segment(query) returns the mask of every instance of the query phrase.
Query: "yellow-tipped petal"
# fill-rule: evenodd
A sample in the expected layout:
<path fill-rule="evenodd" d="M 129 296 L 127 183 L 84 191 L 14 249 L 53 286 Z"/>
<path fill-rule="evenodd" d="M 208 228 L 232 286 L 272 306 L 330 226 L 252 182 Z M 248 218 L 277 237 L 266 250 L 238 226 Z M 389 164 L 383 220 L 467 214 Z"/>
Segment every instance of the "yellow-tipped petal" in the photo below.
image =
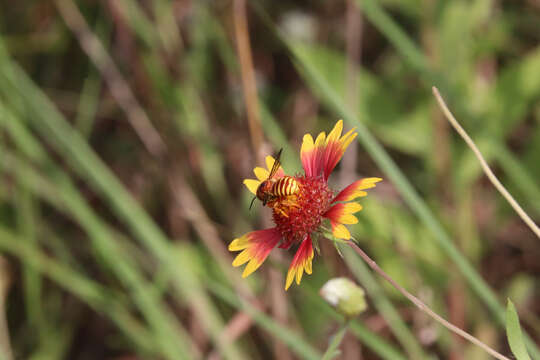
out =
<path fill-rule="evenodd" d="M 286 280 L 285 290 L 289 290 L 288 289 L 292 283 L 295 277 L 295 269 L 289 269 Z"/>
<path fill-rule="evenodd" d="M 348 138 L 352 136 L 356 136 L 355 133 L 356 128 L 352 128 L 341 137 L 340 141 L 343 141 L 341 142 L 348 140 Z"/>
<path fill-rule="evenodd" d="M 253 179 L 245 179 L 243 183 L 247 187 L 249 191 L 255 195 L 256 195 L 257 188 L 258 188 L 261 182 L 261 181 Z"/>
<path fill-rule="evenodd" d="M 248 276 L 258 269 L 262 264 L 263 263 L 259 261 L 255 258 L 254 258 L 250 260 L 248 264 L 245 268 L 243 272 L 242 277 L 244 278 Z"/>
<path fill-rule="evenodd" d="M 356 132 L 349 135 L 347 133 L 347 137 L 342 138 L 342 146 L 344 152 L 345 150 L 356 137 L 357 135 L 357 133 Z M 354 129 L 350 130 L 353 131 Z"/>
<path fill-rule="evenodd" d="M 297 285 L 299 285 L 301 281 L 303 274 L 303 269 L 304 265 L 302 264 L 300 264 L 296 270 L 296 281 Z"/>
<path fill-rule="evenodd" d="M 230 251 L 239 251 L 245 249 L 249 246 L 249 240 L 246 236 L 239 238 L 235 239 L 229 244 L 228 249 Z"/>
<path fill-rule="evenodd" d="M 352 200 L 355 199 L 359 197 L 363 197 L 367 196 L 367 192 L 363 191 L 356 190 L 353 194 L 352 198 L 348 200 Z"/>
<path fill-rule="evenodd" d="M 321 132 L 317 137 L 315 141 L 314 147 L 315 145 L 316 149 L 317 147 L 321 147 L 325 144 L 325 140 L 326 136 L 325 132 Z"/>
<path fill-rule="evenodd" d="M 308 258 L 310 259 L 307 259 L 306 263 L 305 270 L 307 274 L 312 274 L 312 257 Z"/>
<path fill-rule="evenodd" d="M 339 221 L 343 224 L 354 224 L 358 223 L 358 219 L 354 215 L 350 214 L 345 214 L 347 215 L 342 215 L 339 219 Z"/>
<path fill-rule="evenodd" d="M 363 206 L 359 204 L 354 202 L 350 202 L 352 203 L 346 203 L 343 209 L 344 213 L 348 214 L 352 214 L 362 210 Z"/>
<path fill-rule="evenodd" d="M 262 181 L 267 180 L 269 175 L 269 171 L 265 169 L 260 167 L 256 167 L 254 170 L 254 173 L 258 180 L 262 182 Z"/>
<path fill-rule="evenodd" d="M 363 197 L 367 195 L 367 192 L 362 190 L 365 190 L 370 189 L 375 187 L 377 182 L 381 181 L 383 179 L 374 177 L 372 178 L 365 178 L 360 181 L 359 185 L 355 190 L 353 194 L 353 197 L 348 200 L 352 200 L 355 198 L 359 197 Z"/>
<path fill-rule="evenodd" d="M 332 230 L 333 235 L 338 238 L 346 240 L 349 240 L 351 236 L 349 231 L 343 224 L 339 224 L 335 226 L 334 226 Z"/>
<path fill-rule="evenodd" d="M 244 250 L 234 259 L 234 260 L 232 264 L 234 268 L 242 265 L 250 260 L 252 257 L 249 250 L 251 250 L 248 248 Z"/>
<path fill-rule="evenodd" d="M 259 230 L 250 232 L 239 238 L 235 239 L 230 243 L 229 248 L 230 251 L 235 251 L 242 250 L 240 254 L 237 255 L 232 264 L 235 268 L 249 262 L 244 270 L 243 275 L 245 277 L 249 275 L 257 269 L 265 260 L 272 250 L 278 243 L 281 239 L 281 233 L 275 228 L 271 228 L 269 229 Z"/>
<path fill-rule="evenodd" d="M 376 186 L 375 184 L 378 182 L 384 180 L 381 178 L 376 177 L 372 177 L 370 178 L 366 178 L 362 179 L 362 189 L 366 189 L 371 188 Z"/>
<path fill-rule="evenodd" d="M 268 155 L 267 157 L 266 155 L 265 162 L 268 170 L 269 172 L 272 168 L 275 162 L 275 160 L 272 156 Z"/>
<path fill-rule="evenodd" d="M 334 198 L 333 202 L 350 201 L 356 199 L 356 198 L 366 196 L 367 192 L 362 190 L 370 189 L 376 186 L 376 183 L 382 180 L 381 178 L 377 178 L 373 177 L 374 178 L 365 178 L 361 180 L 356 181 L 348 186 L 344 189 Z"/>
<path fill-rule="evenodd" d="M 335 125 L 331 132 L 328 135 L 326 140 L 326 144 L 327 144 L 332 141 L 338 141 L 341 135 L 343 128 L 343 121 L 341 120 L 339 120 Z"/>
<path fill-rule="evenodd" d="M 312 136 L 309 134 L 305 134 L 307 135 L 304 135 L 302 144 L 301 149 L 301 154 L 313 150 L 314 146 L 314 142 Z"/>

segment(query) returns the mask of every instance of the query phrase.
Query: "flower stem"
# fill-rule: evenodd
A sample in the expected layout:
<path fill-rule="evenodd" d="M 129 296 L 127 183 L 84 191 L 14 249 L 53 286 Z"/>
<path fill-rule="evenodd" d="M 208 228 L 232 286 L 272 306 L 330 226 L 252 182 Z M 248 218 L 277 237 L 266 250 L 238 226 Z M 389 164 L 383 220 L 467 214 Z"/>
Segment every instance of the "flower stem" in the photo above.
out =
<path fill-rule="evenodd" d="M 471 149 L 479 161 L 484 172 L 495 187 L 503 196 L 532 231 L 540 238 L 540 229 L 527 214 L 501 183 L 493 173 L 481 153 L 467 133 L 461 126 L 450 111 L 447 106 L 436 87 L 432 87 L 433 93 L 447 119 L 462 138 Z"/>
<path fill-rule="evenodd" d="M 334 335 L 331 342 L 328 347 L 326 351 L 323 355 L 322 360 L 329 360 L 333 358 L 337 355 L 337 349 L 341 343 L 348 328 L 349 321 L 347 320 Z"/>
<path fill-rule="evenodd" d="M 501 360 L 510 360 L 510 359 L 499 353 L 478 339 L 447 321 L 432 310 L 420 300 L 406 290 L 395 281 L 377 265 L 375 261 L 370 258 L 365 252 L 352 241 L 348 243 L 358 255 L 376 272 L 384 278 L 395 288 L 422 311 L 431 317 L 436 321 L 451 331 L 478 346 L 494 357 Z"/>

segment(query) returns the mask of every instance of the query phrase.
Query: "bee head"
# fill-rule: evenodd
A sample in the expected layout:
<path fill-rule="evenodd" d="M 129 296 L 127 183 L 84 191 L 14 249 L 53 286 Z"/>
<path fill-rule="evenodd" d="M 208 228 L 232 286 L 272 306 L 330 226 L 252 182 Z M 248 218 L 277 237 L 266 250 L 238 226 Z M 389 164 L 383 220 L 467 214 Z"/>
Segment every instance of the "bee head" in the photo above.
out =
<path fill-rule="evenodd" d="M 257 198 L 263 202 L 263 207 L 269 201 L 271 196 L 272 196 L 271 192 L 272 186 L 273 185 L 271 181 L 267 180 L 261 182 L 257 189 L 256 194 L 256 195 L 252 201 L 252 205 L 255 198 Z"/>

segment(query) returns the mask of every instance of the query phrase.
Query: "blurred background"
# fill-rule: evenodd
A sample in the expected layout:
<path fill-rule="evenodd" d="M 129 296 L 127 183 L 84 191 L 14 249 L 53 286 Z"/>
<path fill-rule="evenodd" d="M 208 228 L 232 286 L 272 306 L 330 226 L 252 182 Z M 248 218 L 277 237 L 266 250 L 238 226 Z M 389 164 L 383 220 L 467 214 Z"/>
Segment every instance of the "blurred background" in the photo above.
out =
<path fill-rule="evenodd" d="M 277 249 L 256 273 L 242 280 L 226 247 L 232 239 L 247 232 L 269 226 L 269 212 L 258 203 L 249 211 L 251 196 L 242 183 L 265 156 L 283 147 L 282 165 L 289 174 L 300 172 L 299 150 L 303 134 L 328 131 L 342 117 L 348 130 L 356 125 L 359 135 L 330 180 L 335 190 L 365 175 L 385 178 L 361 203 L 360 223 L 350 228 L 362 248 L 393 278 L 443 316 L 508 356 L 510 352 L 504 333 L 504 302 L 511 297 L 518 310 L 533 359 L 540 359 L 539 239 L 525 226 L 484 175 L 472 153 L 448 125 L 430 92 L 435 84 L 509 191 L 537 223 L 540 217 L 540 2 L 480 0 L 401 0 L 289 1 L 91 0 L 0 1 L 0 10 L 0 350 L 4 359 L 318 359 L 344 320 L 317 293 L 330 277 L 347 276 L 365 288 L 369 308 L 352 323 L 340 347 L 342 359 L 489 359 L 488 355 L 439 327 L 369 269 L 354 253 L 344 250 L 341 258 L 331 243 L 321 243 L 321 256 L 315 257 L 313 274 L 284 292 L 284 278 L 293 253 Z"/>

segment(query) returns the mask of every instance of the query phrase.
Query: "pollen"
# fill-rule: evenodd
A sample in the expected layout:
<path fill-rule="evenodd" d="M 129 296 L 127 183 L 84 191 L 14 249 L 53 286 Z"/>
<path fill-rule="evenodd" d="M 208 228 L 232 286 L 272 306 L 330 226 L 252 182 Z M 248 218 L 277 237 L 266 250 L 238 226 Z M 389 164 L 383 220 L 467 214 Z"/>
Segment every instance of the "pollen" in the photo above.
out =
<path fill-rule="evenodd" d="M 275 205 L 273 212 L 273 218 L 278 230 L 282 234 L 283 242 L 279 247 L 284 248 L 288 248 L 293 244 L 303 241 L 309 234 L 317 230 L 321 224 L 323 218 L 323 214 L 330 208 L 332 199 L 334 195 L 332 190 L 328 186 L 327 182 L 322 176 L 316 177 L 296 176 L 295 179 L 299 185 L 299 192 L 294 196 L 285 198 Z"/>

